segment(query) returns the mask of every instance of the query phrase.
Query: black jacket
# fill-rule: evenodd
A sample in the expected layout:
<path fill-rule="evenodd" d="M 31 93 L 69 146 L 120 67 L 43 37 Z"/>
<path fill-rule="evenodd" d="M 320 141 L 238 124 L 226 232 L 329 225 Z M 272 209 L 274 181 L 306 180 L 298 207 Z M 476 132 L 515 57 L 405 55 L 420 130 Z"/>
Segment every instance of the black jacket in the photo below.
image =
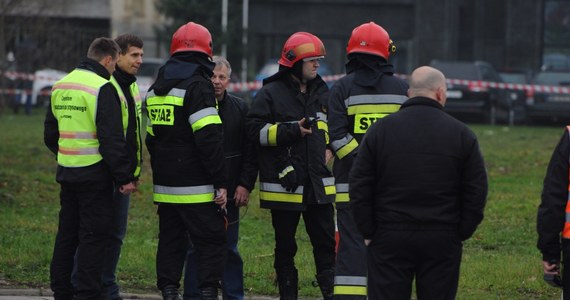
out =
<path fill-rule="evenodd" d="M 79 168 L 69 168 L 58 166 L 56 177 L 57 182 L 62 183 L 93 183 L 107 180 L 111 180 L 120 185 L 126 184 L 134 180 L 132 169 L 123 133 L 122 116 L 119 97 L 114 86 L 109 82 L 101 87 L 98 95 L 97 104 L 96 127 L 98 140 L 100 144 L 99 151 L 103 158 L 103 160 L 93 165 Z M 52 109 L 47 109 L 46 118 L 44 124 L 44 142 L 51 152 L 57 155 L 58 147 L 59 134 L 57 121 L 53 114 Z M 91 71 L 108 80 L 110 79 L 110 74 L 103 66 L 96 61 L 86 57 L 77 68 Z"/>
<path fill-rule="evenodd" d="M 218 102 L 218 112 L 222 121 L 224 136 L 224 149 L 226 166 L 228 173 L 228 201 L 232 201 L 235 190 L 239 184 L 240 185 L 251 191 L 254 187 L 258 172 L 257 163 L 257 158 L 255 152 L 255 145 L 252 140 L 247 138 L 245 126 L 245 120 L 248 110 L 247 104 L 240 98 L 229 94 L 225 92 L 222 100 Z"/>
<path fill-rule="evenodd" d="M 133 96 L 130 91 L 130 86 L 136 81 L 136 77 L 121 70 L 117 64 L 115 72 L 113 74 L 127 100 L 128 108 L 128 116 L 129 116 L 126 134 L 127 152 L 128 150 L 132 171 L 134 172 L 139 162 L 142 166 L 142 142 L 140 132 L 137 131 L 137 127 L 140 126 L 140 116 L 137 110 Z M 137 161 L 140 156 L 140 162 Z"/>
<path fill-rule="evenodd" d="M 151 131 L 146 137 L 146 144 L 151 157 L 151 167 L 153 171 L 153 184 L 176 187 L 207 185 L 213 184 L 215 188 L 227 188 L 227 176 L 225 167 L 223 145 L 223 136 L 221 124 L 212 124 L 204 127 L 194 132 L 189 122 L 190 116 L 202 110 L 216 107 L 216 101 L 211 79 L 214 64 L 197 54 L 177 54 L 169 59 L 159 71 L 158 77 L 147 93 L 147 109 L 149 116 L 153 115 L 152 107 L 148 100 L 153 94 L 165 96 L 175 88 L 183 93 L 183 102 L 182 106 L 175 105 L 173 114 L 165 117 L 173 121 L 171 125 L 152 124 Z"/>
<path fill-rule="evenodd" d="M 349 205 L 346 186 L 356 153 L 365 131 L 372 125 L 377 115 L 386 115 L 397 111 L 402 103 L 407 100 L 408 84 L 401 79 L 393 76 L 394 68 L 379 57 L 369 56 L 361 54 L 353 55 L 347 66 L 347 75 L 337 81 L 331 90 L 328 102 L 328 122 L 330 138 L 330 146 L 335 153 L 335 161 L 333 167 L 333 173 L 335 177 L 337 186 L 337 198 L 336 205 L 338 209 L 348 208 Z M 351 148 L 356 145 L 353 151 L 348 152 L 347 148 Z M 364 109 L 360 109 L 365 105 Z"/>
<path fill-rule="evenodd" d="M 371 239 L 378 227 L 393 228 L 406 228 L 414 230 L 450 229 L 457 230 L 459 239 L 464 240 L 472 235 L 483 218 L 483 214 L 488 189 L 486 171 L 476 136 L 469 128 L 444 112 L 440 104 L 430 98 L 416 97 L 410 99 L 403 104 L 400 111 L 376 122 L 367 132 L 363 140 L 350 175 L 350 197 L 352 202 L 354 218 L 360 231 L 365 239 Z"/>
<path fill-rule="evenodd" d="M 325 164 L 325 154 L 328 135 L 325 124 L 326 100 L 328 96 L 328 88 L 320 76 L 308 82 L 307 93 L 301 93 L 299 84 L 293 80 L 289 72 L 280 72 L 264 81 L 264 85 L 257 93 L 247 117 L 247 129 L 249 138 L 255 141 L 258 146 L 261 208 L 291 210 L 304 210 L 306 204 L 325 203 L 334 203 L 334 179 Z M 281 201 L 269 198 L 277 194 L 289 200 L 296 195 L 283 191 L 278 191 L 280 185 L 279 174 L 287 164 L 288 159 L 295 161 L 298 181 L 303 187 L 302 203 L 289 201 Z M 305 117 L 317 117 L 319 115 L 321 124 L 312 127 L 313 134 L 301 137 L 298 121 Z M 271 139 L 270 135 L 263 133 L 265 128 L 276 125 L 275 138 L 275 145 L 264 145 L 263 139 Z M 333 185 L 325 190 L 324 183 Z"/>
<path fill-rule="evenodd" d="M 561 233 L 564 227 L 566 213 L 565 209 L 568 201 L 570 144 L 568 130 L 565 130 L 559 142 L 553 152 L 544 181 L 542 194 L 541 197 L 542 201 L 538 209 L 537 222 L 538 241 L 537 246 L 541 252 L 545 261 L 555 260 L 560 261 L 561 243 Z M 569 243 L 564 238 L 565 244 Z"/>

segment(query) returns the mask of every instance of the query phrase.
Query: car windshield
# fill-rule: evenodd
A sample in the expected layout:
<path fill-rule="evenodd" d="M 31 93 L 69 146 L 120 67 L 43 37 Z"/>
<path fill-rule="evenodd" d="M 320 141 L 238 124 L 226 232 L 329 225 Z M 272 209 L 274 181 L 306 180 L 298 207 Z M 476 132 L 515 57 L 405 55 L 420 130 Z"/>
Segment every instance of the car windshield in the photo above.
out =
<path fill-rule="evenodd" d="M 446 78 L 453 79 L 479 80 L 481 80 L 477 70 L 476 66 L 470 63 L 440 63 L 442 62 L 431 65 L 435 68 L 439 70 L 444 74 Z"/>
<path fill-rule="evenodd" d="M 504 82 L 509 83 L 514 83 L 519 84 L 526 83 L 526 76 L 525 74 L 517 73 L 500 73 L 500 75 Z"/>
<path fill-rule="evenodd" d="M 535 84 L 554 85 L 569 86 L 570 84 L 570 72 L 542 72 L 536 75 L 535 80 L 534 79 Z"/>

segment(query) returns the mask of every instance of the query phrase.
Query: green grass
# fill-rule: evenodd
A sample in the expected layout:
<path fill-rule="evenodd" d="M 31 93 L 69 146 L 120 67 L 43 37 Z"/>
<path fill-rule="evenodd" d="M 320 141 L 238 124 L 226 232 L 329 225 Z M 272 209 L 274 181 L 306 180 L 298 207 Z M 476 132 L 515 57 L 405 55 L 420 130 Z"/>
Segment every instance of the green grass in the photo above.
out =
<path fill-rule="evenodd" d="M 546 167 L 553 149 L 563 131 L 562 126 L 542 127 L 509 127 L 473 125 L 473 129 L 478 136 L 488 170 L 490 190 L 484 220 L 472 239 L 464 243 L 464 253 L 457 299 L 559 299 L 559 291 L 548 286 L 542 280 L 541 257 L 536 247 L 535 219 Z M 49 267 L 57 225 L 59 187 L 54 178 L 56 162 L 43 143 L 43 110 L 36 110 L 32 116 L 6 114 L 0 115 L 0 284 L 19 286 L 49 287 Z M 150 170 L 147 163 L 143 171 L 141 190 L 132 197 L 128 230 L 119 265 L 118 277 L 124 291 L 157 293 L 155 286 L 155 258 L 157 243 L 157 219 L 156 208 L 152 203 Z M 241 222 L 239 247 L 245 262 L 245 289 L 249 295 L 277 295 L 277 289 L 274 285 L 273 255 L 274 239 L 268 211 L 259 209 L 257 191 L 253 192 L 250 206 Z M 302 224 L 298 230 L 299 249 L 296 260 L 300 273 L 300 296 L 318 298 L 319 290 L 311 285 L 315 271 L 310 244 Z"/>

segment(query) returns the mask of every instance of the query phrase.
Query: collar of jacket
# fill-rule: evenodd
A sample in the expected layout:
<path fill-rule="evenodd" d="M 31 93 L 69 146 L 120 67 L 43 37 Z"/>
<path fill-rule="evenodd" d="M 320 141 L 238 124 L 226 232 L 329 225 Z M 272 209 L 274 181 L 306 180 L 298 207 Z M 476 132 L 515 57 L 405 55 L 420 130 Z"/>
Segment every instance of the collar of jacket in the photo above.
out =
<path fill-rule="evenodd" d="M 119 84 L 119 85 L 124 86 L 129 86 L 136 81 L 136 77 L 135 76 L 124 71 L 117 65 L 115 71 L 113 75 Z"/>
<path fill-rule="evenodd" d="M 400 109 L 404 109 L 411 106 L 421 105 L 433 107 L 438 109 L 443 110 L 443 106 L 440 103 L 433 99 L 427 97 L 423 97 L 419 96 L 421 97 L 414 97 L 407 100 L 403 103 Z"/>
<path fill-rule="evenodd" d="M 85 57 L 85 58 L 81 60 L 80 65 L 79 63 L 78 68 L 87 70 L 91 71 L 104 78 L 108 80 L 110 79 L 111 75 L 106 68 L 97 61 L 93 59 Z"/>

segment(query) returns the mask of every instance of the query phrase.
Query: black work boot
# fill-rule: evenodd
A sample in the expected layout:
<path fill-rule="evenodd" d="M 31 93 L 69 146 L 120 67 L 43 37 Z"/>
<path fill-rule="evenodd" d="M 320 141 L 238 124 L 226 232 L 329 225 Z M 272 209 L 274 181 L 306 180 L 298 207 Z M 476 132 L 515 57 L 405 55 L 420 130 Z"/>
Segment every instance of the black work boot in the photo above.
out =
<path fill-rule="evenodd" d="M 183 300 L 178 292 L 178 288 L 175 286 L 167 286 L 162 289 L 162 294 L 163 300 Z"/>
<path fill-rule="evenodd" d="M 316 275 L 317 283 L 321 291 L 324 300 L 332 300 L 333 298 L 334 282 L 334 269 L 327 269 Z"/>
<path fill-rule="evenodd" d="M 298 296 L 298 273 L 296 267 L 287 267 L 282 269 L 276 270 L 279 289 L 280 299 L 283 300 L 296 300 Z"/>
<path fill-rule="evenodd" d="M 218 298 L 218 291 L 217 287 L 207 287 L 200 290 L 200 299 L 203 300 L 217 300 Z"/>

